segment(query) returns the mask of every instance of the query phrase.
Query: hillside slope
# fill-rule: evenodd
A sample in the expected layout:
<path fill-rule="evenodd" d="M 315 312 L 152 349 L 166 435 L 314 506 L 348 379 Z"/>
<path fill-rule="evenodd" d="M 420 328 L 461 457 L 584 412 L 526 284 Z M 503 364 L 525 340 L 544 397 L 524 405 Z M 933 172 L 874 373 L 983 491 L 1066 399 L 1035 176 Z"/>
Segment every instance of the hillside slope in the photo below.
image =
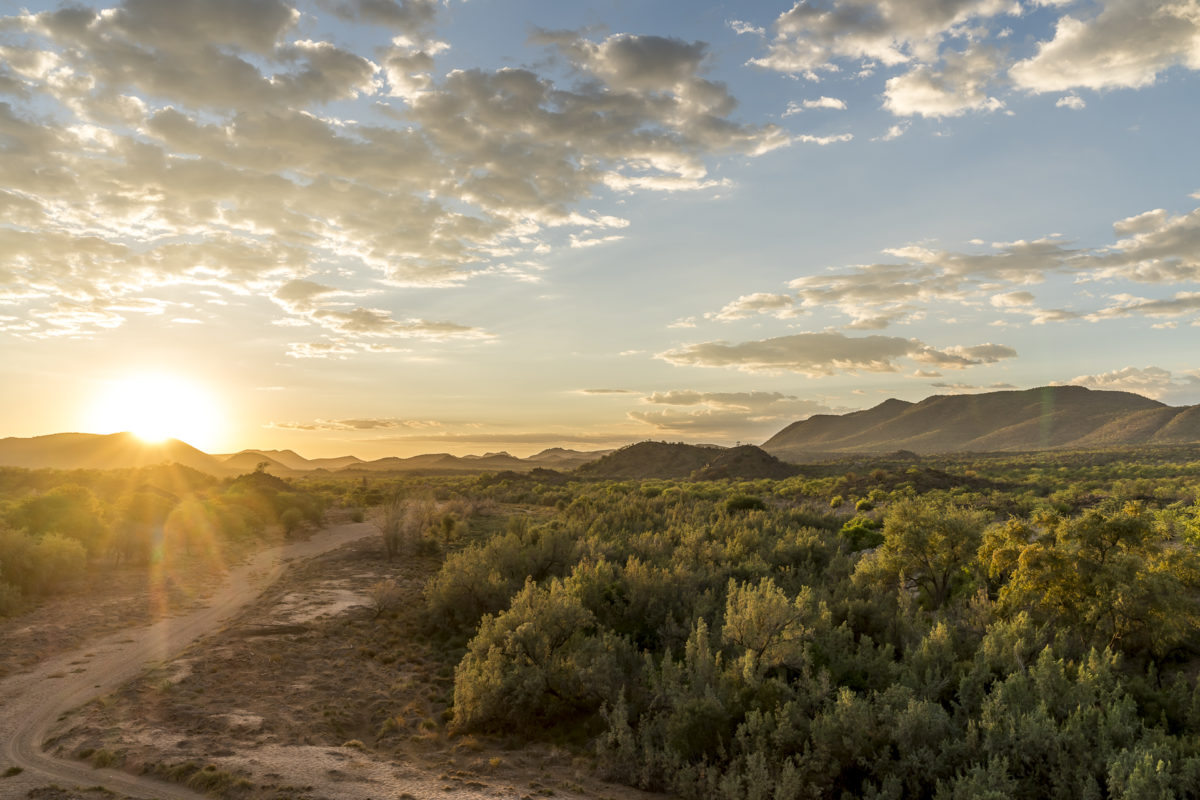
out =
<path fill-rule="evenodd" d="M 785 478 L 795 474 L 795 469 L 753 445 L 724 448 L 708 445 L 644 441 L 620 449 L 576 469 L 575 473 L 584 477 L 612 479 L 680 479 L 691 478 L 695 480 Z"/>
<path fill-rule="evenodd" d="M 893 399 L 871 409 L 838 416 L 820 415 L 789 425 L 763 444 L 762 449 L 785 460 L 839 453 L 884 453 L 903 449 L 918 453 L 1024 451 L 1067 448 L 1170 444 L 1200 441 L 1200 407 L 1171 407 L 1143 396 L 1126 392 L 1090 390 L 1080 386 L 1057 386 L 1018 391 L 1001 391 L 972 395 L 932 396 L 915 404 Z"/>

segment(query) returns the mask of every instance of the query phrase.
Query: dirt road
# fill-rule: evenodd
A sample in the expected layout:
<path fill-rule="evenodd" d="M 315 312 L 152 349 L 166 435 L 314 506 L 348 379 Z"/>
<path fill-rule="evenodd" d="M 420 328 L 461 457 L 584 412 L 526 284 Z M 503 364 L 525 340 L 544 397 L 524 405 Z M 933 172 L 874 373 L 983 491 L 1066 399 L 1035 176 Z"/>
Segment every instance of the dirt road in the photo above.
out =
<path fill-rule="evenodd" d="M 171 657 L 192 642 L 217 628 L 280 576 L 289 561 L 312 557 L 377 532 L 369 523 L 354 523 L 328 528 L 313 535 L 310 539 L 264 550 L 243 565 L 231 570 L 225 582 L 204 607 L 185 615 L 164 619 L 150 626 L 122 631 L 41 664 L 31 672 L 12 676 L 0 682 L 0 768 L 20 767 L 20 775 L 0 779 L 0 797 L 23 797 L 28 790 L 51 783 L 67 786 L 102 786 L 127 796 L 149 800 L 201 800 L 202 795 L 180 786 L 113 770 L 95 769 L 79 762 L 59 760 L 43 753 L 41 745 L 53 724 L 66 712 L 116 688 L 151 665 Z"/>

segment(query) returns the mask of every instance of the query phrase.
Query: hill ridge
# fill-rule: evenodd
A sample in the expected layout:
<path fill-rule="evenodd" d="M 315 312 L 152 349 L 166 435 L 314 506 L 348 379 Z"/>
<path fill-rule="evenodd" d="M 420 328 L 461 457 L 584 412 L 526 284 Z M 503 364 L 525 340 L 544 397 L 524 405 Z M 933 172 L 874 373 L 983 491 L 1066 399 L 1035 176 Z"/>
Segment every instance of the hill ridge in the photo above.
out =
<path fill-rule="evenodd" d="M 785 460 L 846 453 L 885 453 L 903 449 L 922 454 L 957 452 L 1029 451 L 1084 447 L 1190 443 L 1200 440 L 1200 406 L 1173 407 L 1132 392 L 1090 389 L 1074 385 L 1040 387 L 1024 390 L 1006 390 L 967 395 L 933 395 L 915 403 L 890 398 L 871 408 L 842 415 L 818 415 L 788 425 L 761 445 L 764 450 Z"/>

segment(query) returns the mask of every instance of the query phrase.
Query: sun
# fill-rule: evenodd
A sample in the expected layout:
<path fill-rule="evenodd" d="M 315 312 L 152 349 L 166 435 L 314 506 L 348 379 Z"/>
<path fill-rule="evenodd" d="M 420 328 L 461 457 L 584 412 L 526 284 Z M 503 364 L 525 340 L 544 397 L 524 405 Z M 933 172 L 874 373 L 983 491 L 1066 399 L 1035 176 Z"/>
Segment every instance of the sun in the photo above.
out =
<path fill-rule="evenodd" d="M 134 375 L 108 381 L 90 408 L 91 429 L 107 433 L 129 431 L 145 441 L 155 443 L 170 438 L 179 439 L 202 449 L 211 445 L 220 432 L 222 421 L 220 411 L 211 392 L 198 382 L 174 375 L 158 373 Z"/>

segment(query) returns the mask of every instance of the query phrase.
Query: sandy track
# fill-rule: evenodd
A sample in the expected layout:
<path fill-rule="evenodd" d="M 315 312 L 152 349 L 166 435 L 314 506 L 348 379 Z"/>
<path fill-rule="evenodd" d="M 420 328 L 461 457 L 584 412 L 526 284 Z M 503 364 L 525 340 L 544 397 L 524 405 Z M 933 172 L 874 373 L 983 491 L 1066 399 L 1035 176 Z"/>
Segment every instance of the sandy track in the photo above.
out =
<path fill-rule="evenodd" d="M 200 800 L 204 796 L 180 786 L 114 770 L 96 769 L 81 763 L 52 758 L 41 750 L 52 725 L 66 712 L 122 685 L 152 664 L 170 658 L 192 642 L 221 625 L 280 576 L 289 561 L 315 556 L 377 532 L 369 523 L 352 523 L 324 529 L 307 540 L 262 550 L 247 563 L 232 569 L 224 583 L 204 607 L 185 615 L 164 619 L 150 626 L 122 631 L 50 660 L 30 672 L 0 680 L 0 764 L 23 768 L 19 776 L 0 779 L 0 795 L 12 797 L 49 782 L 70 786 L 100 786 L 128 796 L 150 800 Z"/>

